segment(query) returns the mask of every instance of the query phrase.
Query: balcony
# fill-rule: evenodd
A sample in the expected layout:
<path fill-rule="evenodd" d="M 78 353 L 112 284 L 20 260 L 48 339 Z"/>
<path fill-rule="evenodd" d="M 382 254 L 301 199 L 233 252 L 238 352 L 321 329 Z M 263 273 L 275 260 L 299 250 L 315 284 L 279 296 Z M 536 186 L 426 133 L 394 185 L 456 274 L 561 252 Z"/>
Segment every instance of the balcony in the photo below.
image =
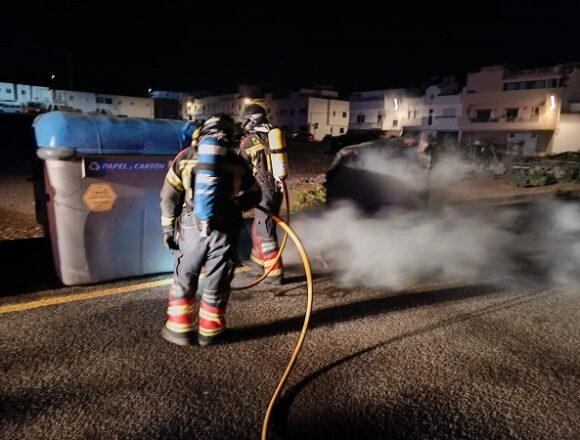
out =
<path fill-rule="evenodd" d="M 534 115 L 529 117 L 506 117 L 483 119 L 485 118 L 476 118 L 470 117 L 469 120 L 472 123 L 520 123 L 539 122 L 539 115 Z"/>
<path fill-rule="evenodd" d="M 459 116 L 455 115 L 438 115 L 431 117 L 425 116 L 421 118 L 421 125 L 426 128 L 432 127 L 433 128 L 438 128 L 457 129 L 459 126 Z"/>

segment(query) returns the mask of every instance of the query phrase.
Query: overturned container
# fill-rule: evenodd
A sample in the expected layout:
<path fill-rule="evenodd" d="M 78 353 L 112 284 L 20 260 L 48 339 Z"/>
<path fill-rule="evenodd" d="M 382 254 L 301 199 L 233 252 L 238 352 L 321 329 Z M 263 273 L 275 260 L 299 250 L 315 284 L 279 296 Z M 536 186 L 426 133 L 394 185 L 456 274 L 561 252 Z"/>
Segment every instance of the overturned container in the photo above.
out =
<path fill-rule="evenodd" d="M 51 112 L 39 116 L 34 123 L 38 157 L 44 161 L 44 184 L 36 187 L 37 216 L 50 238 L 57 275 L 65 285 L 77 285 L 171 271 L 173 262 L 171 253 L 164 247 L 160 222 L 159 194 L 165 174 L 174 156 L 187 143 L 180 133 L 186 124 L 182 121 L 133 118 L 114 118 L 62 112 Z"/>

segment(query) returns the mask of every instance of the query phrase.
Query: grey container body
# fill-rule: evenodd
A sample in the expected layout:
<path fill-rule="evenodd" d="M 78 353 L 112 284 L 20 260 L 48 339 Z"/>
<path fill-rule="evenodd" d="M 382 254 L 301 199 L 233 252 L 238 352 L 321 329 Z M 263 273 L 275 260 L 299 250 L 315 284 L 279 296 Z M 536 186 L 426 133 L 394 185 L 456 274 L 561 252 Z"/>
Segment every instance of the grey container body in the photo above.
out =
<path fill-rule="evenodd" d="M 48 197 L 47 208 L 49 232 L 57 276 L 66 285 L 79 285 L 149 274 L 172 271 L 173 260 L 171 252 L 164 248 L 160 223 L 159 192 L 166 171 L 130 172 L 121 172 L 101 177 L 82 177 L 82 160 L 46 160 L 45 165 L 45 186 Z M 91 211 L 83 198 L 91 185 L 105 183 L 114 190 L 116 198 L 110 211 Z M 150 158 L 140 157 L 139 162 L 146 162 Z M 157 156 L 153 159 L 157 162 L 162 158 Z M 166 161 L 172 160 L 167 156 Z"/>

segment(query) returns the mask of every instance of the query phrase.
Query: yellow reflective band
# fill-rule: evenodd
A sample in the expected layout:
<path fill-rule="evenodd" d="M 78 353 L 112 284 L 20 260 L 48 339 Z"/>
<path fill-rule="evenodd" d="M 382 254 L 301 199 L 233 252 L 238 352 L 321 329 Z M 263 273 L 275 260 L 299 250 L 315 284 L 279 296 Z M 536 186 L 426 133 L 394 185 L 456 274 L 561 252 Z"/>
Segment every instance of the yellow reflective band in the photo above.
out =
<path fill-rule="evenodd" d="M 258 145 L 247 149 L 246 148 L 246 153 L 248 156 L 252 156 L 264 150 L 264 146 L 261 144 Z"/>
<path fill-rule="evenodd" d="M 179 169 L 180 171 L 184 169 L 187 165 L 188 166 L 194 167 L 198 162 L 198 160 L 196 159 L 186 159 L 179 162 Z"/>
<path fill-rule="evenodd" d="M 271 277 L 278 276 L 282 275 L 283 270 L 281 269 L 275 269 L 270 272 L 267 277 Z"/>
<path fill-rule="evenodd" d="M 200 335 L 205 336 L 214 336 L 219 334 L 225 331 L 225 326 L 221 328 L 212 329 L 208 329 L 201 327 L 199 327 L 198 332 Z"/>
<path fill-rule="evenodd" d="M 175 189 L 179 192 L 182 192 L 184 189 L 183 184 L 181 180 L 175 173 L 172 168 L 167 172 L 166 178 L 167 182 Z"/>
<path fill-rule="evenodd" d="M 173 217 L 167 217 L 162 215 L 161 218 L 161 225 L 164 226 L 170 226 L 174 225 L 175 221 L 175 218 Z"/>
<path fill-rule="evenodd" d="M 219 323 L 223 321 L 224 317 L 224 313 L 216 314 L 207 311 L 200 308 L 199 312 L 199 316 L 207 320 L 217 322 Z"/>
<path fill-rule="evenodd" d="M 189 313 L 193 313 L 194 309 L 193 305 L 189 306 L 185 305 L 180 305 L 178 306 L 169 306 L 167 310 L 167 314 L 173 316 L 177 316 L 184 315 Z"/>
<path fill-rule="evenodd" d="M 252 253 L 250 256 L 250 259 L 256 263 L 262 266 L 264 265 L 264 261 L 258 257 L 256 256 Z"/>
<path fill-rule="evenodd" d="M 181 333 L 189 332 L 194 330 L 194 325 L 192 324 L 183 324 L 167 321 L 165 325 L 170 330 L 174 332 Z"/>

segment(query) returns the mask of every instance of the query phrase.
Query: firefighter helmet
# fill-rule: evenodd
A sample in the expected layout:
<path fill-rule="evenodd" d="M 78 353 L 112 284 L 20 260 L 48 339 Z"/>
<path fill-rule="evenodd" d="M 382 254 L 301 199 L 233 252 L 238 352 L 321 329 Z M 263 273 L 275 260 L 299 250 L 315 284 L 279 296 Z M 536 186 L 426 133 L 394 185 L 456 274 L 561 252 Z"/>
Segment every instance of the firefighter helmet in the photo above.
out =
<path fill-rule="evenodd" d="M 261 106 L 257 104 L 252 104 L 247 106 L 244 113 L 245 115 L 245 120 L 242 125 L 242 128 L 247 131 L 251 131 L 255 127 L 263 124 L 268 122 L 267 113 L 265 109 Z"/>

